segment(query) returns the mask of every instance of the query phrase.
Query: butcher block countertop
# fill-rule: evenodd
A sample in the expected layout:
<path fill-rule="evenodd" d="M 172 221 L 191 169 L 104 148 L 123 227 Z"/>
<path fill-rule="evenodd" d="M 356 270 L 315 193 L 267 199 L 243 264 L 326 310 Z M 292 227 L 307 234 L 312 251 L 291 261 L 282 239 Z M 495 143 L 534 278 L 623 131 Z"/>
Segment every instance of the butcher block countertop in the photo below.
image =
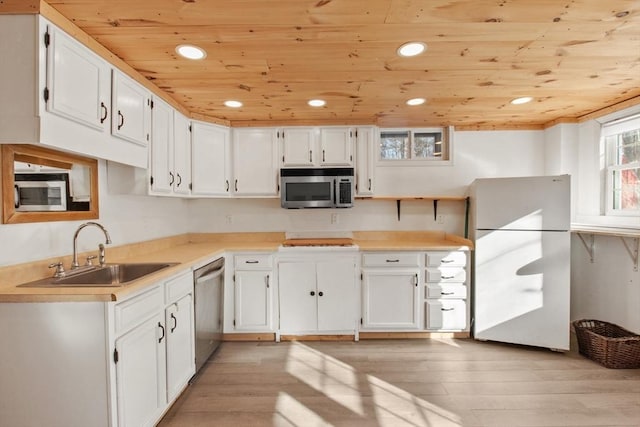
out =
<path fill-rule="evenodd" d="M 276 252 L 283 244 L 299 245 L 326 246 L 329 251 L 332 245 L 331 239 L 310 239 L 306 242 L 301 242 L 296 239 L 287 239 L 284 232 L 267 232 L 263 233 L 228 233 L 188 234 L 114 247 L 106 246 L 107 263 L 173 262 L 179 264 L 166 268 L 120 287 L 67 287 L 53 288 L 19 287 L 20 284 L 48 277 L 53 274 L 48 265 L 61 260 L 67 268 L 71 262 L 71 255 L 35 261 L 22 264 L 0 267 L 0 302 L 58 302 L 89 301 L 99 302 L 118 301 L 146 287 L 192 268 L 197 268 L 229 251 L 253 251 Z M 350 233 L 350 238 L 335 239 L 344 245 L 354 244 L 360 251 L 437 250 L 472 250 L 472 244 L 468 239 L 440 232 L 393 232 L 366 231 Z M 78 260 L 84 260 L 89 253 L 79 253 Z"/>

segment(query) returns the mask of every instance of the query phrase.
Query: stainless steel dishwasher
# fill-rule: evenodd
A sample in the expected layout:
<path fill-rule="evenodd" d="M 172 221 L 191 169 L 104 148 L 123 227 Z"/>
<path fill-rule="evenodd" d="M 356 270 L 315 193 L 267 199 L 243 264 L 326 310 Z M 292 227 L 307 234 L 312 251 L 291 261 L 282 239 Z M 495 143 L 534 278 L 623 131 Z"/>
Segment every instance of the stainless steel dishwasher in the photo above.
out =
<path fill-rule="evenodd" d="M 194 271 L 194 281 L 195 331 L 195 356 L 196 371 L 197 373 L 221 343 L 223 328 L 223 309 L 222 311 L 224 280 L 224 258 L 220 258 L 195 270 Z"/>

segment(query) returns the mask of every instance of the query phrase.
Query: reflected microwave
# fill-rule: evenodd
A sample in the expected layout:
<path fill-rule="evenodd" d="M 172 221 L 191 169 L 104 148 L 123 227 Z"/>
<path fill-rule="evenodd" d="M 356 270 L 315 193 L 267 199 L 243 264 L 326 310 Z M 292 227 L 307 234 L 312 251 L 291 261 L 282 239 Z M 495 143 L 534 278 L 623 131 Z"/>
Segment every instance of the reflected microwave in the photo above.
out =
<path fill-rule="evenodd" d="M 354 188 L 354 168 L 289 168 L 280 170 L 281 207 L 294 209 L 303 208 L 347 208 L 353 206 Z"/>
<path fill-rule="evenodd" d="M 63 211 L 67 210 L 67 189 L 68 175 L 64 173 L 19 173 L 15 174 L 14 187 L 14 204 L 15 210 L 19 212 L 38 211 Z"/>

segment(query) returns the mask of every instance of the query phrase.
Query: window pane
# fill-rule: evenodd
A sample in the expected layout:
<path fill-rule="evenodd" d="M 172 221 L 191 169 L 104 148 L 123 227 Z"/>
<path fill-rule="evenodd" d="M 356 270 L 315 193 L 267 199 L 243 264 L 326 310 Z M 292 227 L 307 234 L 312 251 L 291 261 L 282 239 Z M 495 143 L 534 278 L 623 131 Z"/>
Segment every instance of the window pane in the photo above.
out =
<path fill-rule="evenodd" d="M 442 133 L 438 132 L 432 132 L 428 133 L 425 132 L 421 133 L 415 133 L 414 135 L 413 158 L 429 158 L 440 157 L 442 154 Z"/>
<path fill-rule="evenodd" d="M 410 159 L 409 131 L 405 132 L 382 132 L 380 136 L 380 153 L 381 159 Z"/>
<path fill-rule="evenodd" d="M 615 141 L 616 145 L 616 157 L 617 165 L 622 165 L 640 161 L 640 129 L 635 129 L 607 138 L 607 142 L 611 141 Z"/>
<path fill-rule="evenodd" d="M 613 209 L 620 210 L 640 210 L 640 183 L 639 179 L 640 175 L 640 168 L 631 168 L 618 171 L 613 171 Z"/>

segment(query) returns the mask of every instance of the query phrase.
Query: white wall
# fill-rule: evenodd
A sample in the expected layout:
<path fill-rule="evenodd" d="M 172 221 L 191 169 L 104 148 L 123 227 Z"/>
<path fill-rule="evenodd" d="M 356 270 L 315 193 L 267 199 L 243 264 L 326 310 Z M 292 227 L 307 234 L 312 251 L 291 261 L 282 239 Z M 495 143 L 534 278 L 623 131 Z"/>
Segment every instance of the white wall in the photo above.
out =
<path fill-rule="evenodd" d="M 106 227 L 115 246 L 188 232 L 187 209 L 187 201 L 178 199 L 159 198 L 144 196 L 128 196 L 109 194 L 106 182 L 106 166 L 104 161 L 99 161 L 100 217 L 97 221 Z M 58 256 L 68 255 L 72 253 L 73 235 L 78 226 L 86 221 L 63 221 L 23 224 L 0 224 L 0 266 L 9 265 Z M 97 227 L 87 227 L 80 234 L 78 240 L 78 252 L 97 249 L 97 245 L 104 241 L 104 235 Z M 107 261 L 109 251 L 107 245 Z"/>
<path fill-rule="evenodd" d="M 578 236 L 574 232 L 571 243 L 571 319 L 591 318 L 615 323 L 636 333 L 640 333 L 640 272 L 633 271 L 633 263 L 620 237 L 599 235 L 595 237 L 595 255 L 593 264 Z M 615 227 L 640 228 L 640 216 L 607 217 L 603 215 L 603 175 L 604 160 L 601 154 L 600 141 L 600 123 L 640 111 L 640 105 L 624 111 L 617 112 L 613 115 L 575 125 L 565 125 L 576 128 L 574 132 L 560 132 L 555 134 L 558 144 L 565 147 L 572 144 L 570 140 L 576 133 L 578 137 L 572 157 L 576 160 L 574 167 L 574 223 Z M 629 244 L 633 243 L 632 239 L 626 239 Z"/>
<path fill-rule="evenodd" d="M 203 199 L 190 202 L 191 231 L 213 232 L 236 231 L 335 232 L 357 230 L 441 230 L 460 235 L 464 234 L 464 201 L 440 201 L 438 205 L 438 215 L 444 215 L 444 224 L 436 223 L 433 216 L 433 203 L 429 200 L 403 201 L 401 205 L 401 219 L 397 221 L 396 201 L 356 200 L 354 208 L 330 210 L 323 209 L 287 210 L 280 208 L 279 199 L 247 200 Z M 376 166 L 376 195 L 447 196 L 465 196 L 469 184 L 478 177 L 517 176 L 537 175 L 544 173 L 545 137 L 543 131 L 475 131 L 471 132 L 455 132 L 452 166 L 403 167 L 387 166 L 380 162 Z M 334 213 L 338 215 L 338 223 L 332 224 L 331 217 Z"/>

